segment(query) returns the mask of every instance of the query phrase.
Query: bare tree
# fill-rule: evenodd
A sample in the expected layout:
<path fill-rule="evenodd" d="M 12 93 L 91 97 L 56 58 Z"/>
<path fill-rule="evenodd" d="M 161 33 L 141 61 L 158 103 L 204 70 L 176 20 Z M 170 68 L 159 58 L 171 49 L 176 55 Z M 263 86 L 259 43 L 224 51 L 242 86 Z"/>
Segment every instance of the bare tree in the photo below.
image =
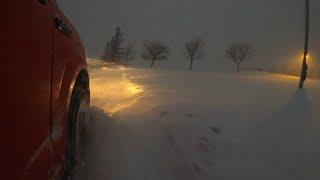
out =
<path fill-rule="evenodd" d="M 190 41 L 185 43 L 185 52 L 186 56 L 189 60 L 190 61 L 189 70 L 192 71 L 194 61 L 197 60 L 201 59 L 203 54 L 203 49 L 204 43 L 201 39 L 197 38 L 198 39 L 192 40 Z"/>
<path fill-rule="evenodd" d="M 236 62 L 237 68 L 237 72 L 240 72 L 240 66 L 242 62 L 246 61 L 251 57 L 253 50 L 251 45 L 246 43 L 234 43 L 236 44 L 232 44 L 226 51 L 226 56 L 231 59 L 235 64 Z"/>
<path fill-rule="evenodd" d="M 142 58 L 146 60 L 151 60 L 151 68 L 153 68 L 156 61 L 168 59 L 169 53 L 169 49 L 167 46 L 160 42 L 156 41 L 150 41 L 148 40 L 143 42 L 143 46 L 144 50 L 142 54 Z"/>
<path fill-rule="evenodd" d="M 123 49 L 123 58 L 125 62 L 123 63 L 127 66 L 129 61 L 134 59 L 134 47 L 132 43 L 128 43 Z"/>

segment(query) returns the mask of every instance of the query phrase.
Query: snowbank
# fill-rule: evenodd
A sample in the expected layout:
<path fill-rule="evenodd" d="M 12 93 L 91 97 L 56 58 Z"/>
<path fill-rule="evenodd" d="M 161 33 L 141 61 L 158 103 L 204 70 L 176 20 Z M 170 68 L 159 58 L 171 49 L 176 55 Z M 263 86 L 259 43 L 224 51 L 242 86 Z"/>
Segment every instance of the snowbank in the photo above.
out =
<path fill-rule="evenodd" d="M 87 151 L 87 159 L 86 166 L 79 170 L 76 179 L 115 180 L 213 180 L 254 180 L 261 179 L 284 180 L 302 179 L 315 180 L 320 178 L 320 140 L 320 120 L 320 81 L 308 81 L 305 90 L 297 90 L 298 79 L 294 77 L 257 72 L 233 73 L 188 72 L 172 71 L 153 71 L 146 69 L 139 69 L 119 67 L 109 68 L 91 65 L 92 114 L 92 123 L 90 139 Z"/>

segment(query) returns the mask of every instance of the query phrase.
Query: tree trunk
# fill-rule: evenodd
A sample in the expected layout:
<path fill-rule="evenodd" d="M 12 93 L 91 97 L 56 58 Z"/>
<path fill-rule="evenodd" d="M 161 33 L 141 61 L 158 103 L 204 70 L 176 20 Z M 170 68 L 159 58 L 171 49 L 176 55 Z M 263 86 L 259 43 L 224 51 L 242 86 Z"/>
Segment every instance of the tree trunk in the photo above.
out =
<path fill-rule="evenodd" d="M 191 73 L 193 66 L 193 61 L 195 60 L 191 59 L 189 69 Z"/>
<path fill-rule="evenodd" d="M 151 69 L 153 69 L 155 61 L 155 59 L 153 59 L 151 65 Z"/>
<path fill-rule="evenodd" d="M 237 64 L 237 72 L 240 72 L 240 64 Z"/>

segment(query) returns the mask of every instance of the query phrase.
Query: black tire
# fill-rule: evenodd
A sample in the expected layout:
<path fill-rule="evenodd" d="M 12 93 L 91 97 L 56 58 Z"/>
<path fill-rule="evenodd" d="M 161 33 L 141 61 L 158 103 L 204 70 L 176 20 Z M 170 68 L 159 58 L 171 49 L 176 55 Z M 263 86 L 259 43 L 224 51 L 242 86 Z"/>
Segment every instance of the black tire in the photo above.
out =
<path fill-rule="evenodd" d="M 67 130 L 67 140 L 66 149 L 65 172 L 65 178 L 63 179 L 70 179 L 73 173 L 75 167 L 80 163 L 82 163 L 83 154 L 84 153 L 79 151 L 79 139 L 78 134 L 81 134 L 81 138 L 80 142 L 84 147 L 85 143 L 86 124 L 78 121 L 79 117 L 79 112 L 83 104 L 85 104 L 89 107 L 89 96 L 86 90 L 85 90 L 81 87 L 75 87 L 72 94 L 69 111 L 68 117 Z M 83 124 L 81 128 L 76 128 L 80 125 L 78 124 Z M 81 129 L 80 131 L 76 129 Z"/>

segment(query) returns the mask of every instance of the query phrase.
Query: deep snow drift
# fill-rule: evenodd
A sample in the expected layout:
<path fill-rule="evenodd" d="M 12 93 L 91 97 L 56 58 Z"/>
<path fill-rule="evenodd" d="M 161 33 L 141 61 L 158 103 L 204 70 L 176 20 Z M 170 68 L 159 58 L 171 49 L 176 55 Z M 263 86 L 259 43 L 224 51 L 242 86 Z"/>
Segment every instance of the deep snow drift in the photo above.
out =
<path fill-rule="evenodd" d="M 118 67 L 91 61 L 92 122 L 87 151 L 87 161 L 84 166 L 77 171 L 76 179 L 113 180 L 251 180 L 315 180 L 320 178 L 320 120 L 320 81 L 308 81 L 305 90 L 297 90 L 298 79 L 294 77 L 257 72 L 227 73 L 193 72 L 155 70 Z"/>

